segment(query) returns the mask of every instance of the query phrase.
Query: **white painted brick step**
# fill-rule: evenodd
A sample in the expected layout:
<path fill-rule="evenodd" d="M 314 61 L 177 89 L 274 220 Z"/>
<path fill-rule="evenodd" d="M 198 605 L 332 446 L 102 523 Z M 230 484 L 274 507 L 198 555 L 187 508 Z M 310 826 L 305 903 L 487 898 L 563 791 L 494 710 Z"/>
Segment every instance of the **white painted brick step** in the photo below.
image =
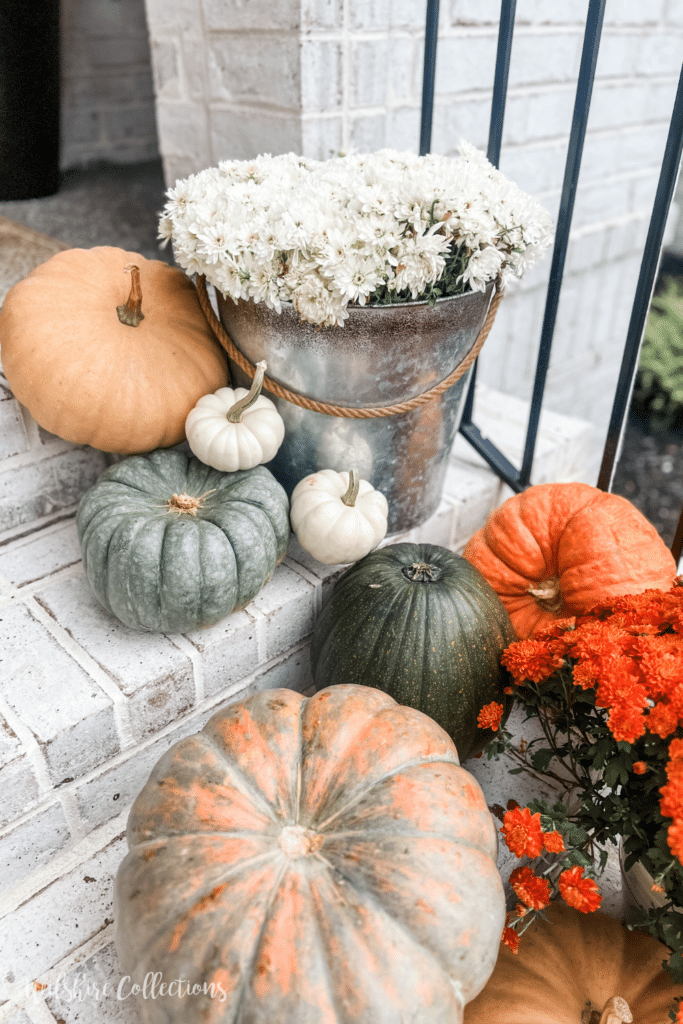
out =
<path fill-rule="evenodd" d="M 27 1002 L 15 984 L 39 979 L 41 984 L 84 963 L 98 977 L 112 969 L 109 928 L 112 874 L 122 856 L 122 835 L 128 810 L 156 761 L 173 742 L 200 729 L 218 706 L 261 689 L 284 686 L 309 693 L 312 683 L 308 658 L 309 635 L 326 593 L 344 567 L 320 565 L 292 538 L 285 560 L 270 582 L 248 606 L 211 628 L 174 636 L 132 632 L 103 611 L 90 591 L 81 567 L 72 506 L 55 516 L 0 532 L 0 955 L 0 1023 L 25 1024 L 23 1013 L 35 1024 L 57 1021 L 134 1021 L 129 1001 L 93 1002 L 92 1014 L 83 1003 L 51 990 L 34 991 Z M 401 538 L 438 543 L 458 551 L 508 492 L 462 439 L 456 443 L 440 507 L 429 522 Z M 590 424 L 545 412 L 541 422 L 536 480 L 581 479 Z M 480 388 L 475 421 L 513 461 L 519 462 L 527 404 Z"/>

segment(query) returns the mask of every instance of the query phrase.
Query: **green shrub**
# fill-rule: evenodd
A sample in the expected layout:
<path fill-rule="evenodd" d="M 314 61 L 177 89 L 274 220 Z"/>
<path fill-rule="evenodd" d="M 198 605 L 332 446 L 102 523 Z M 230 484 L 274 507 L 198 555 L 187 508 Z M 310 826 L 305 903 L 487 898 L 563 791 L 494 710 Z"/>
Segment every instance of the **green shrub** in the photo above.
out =
<path fill-rule="evenodd" d="M 683 283 L 672 277 L 664 277 L 662 290 L 653 298 L 646 325 L 634 390 L 634 401 L 648 417 L 650 428 L 654 431 L 667 430 L 683 424 Z"/>

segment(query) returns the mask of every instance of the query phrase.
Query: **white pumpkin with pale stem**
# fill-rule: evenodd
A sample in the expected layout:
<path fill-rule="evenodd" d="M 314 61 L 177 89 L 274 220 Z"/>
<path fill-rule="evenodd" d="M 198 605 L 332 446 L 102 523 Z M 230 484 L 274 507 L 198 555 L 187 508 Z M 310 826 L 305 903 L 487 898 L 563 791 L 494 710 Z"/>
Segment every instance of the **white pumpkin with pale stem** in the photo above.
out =
<path fill-rule="evenodd" d="M 361 559 L 380 543 L 387 531 L 388 504 L 384 495 L 374 489 L 368 481 L 359 478 L 357 471 L 341 472 L 326 469 L 307 476 L 296 485 L 291 497 L 290 522 L 300 544 L 322 564 L 350 563 Z"/>
<path fill-rule="evenodd" d="M 274 457 L 283 441 L 285 430 L 284 422 L 272 401 L 260 393 L 267 364 L 261 360 L 257 365 L 251 389 L 223 387 L 214 393 L 203 396 L 187 416 L 185 427 L 187 439 L 193 454 L 209 467 L 226 472 L 250 469 L 269 461 Z"/>

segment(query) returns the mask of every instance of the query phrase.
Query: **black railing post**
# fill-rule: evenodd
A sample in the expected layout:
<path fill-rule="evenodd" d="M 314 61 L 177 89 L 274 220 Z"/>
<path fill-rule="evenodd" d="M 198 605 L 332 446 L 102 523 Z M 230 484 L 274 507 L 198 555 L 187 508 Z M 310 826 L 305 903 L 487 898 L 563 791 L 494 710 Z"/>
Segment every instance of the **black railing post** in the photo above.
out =
<path fill-rule="evenodd" d="M 524 454 L 520 471 L 520 482 L 524 487 L 529 483 L 552 342 L 556 320 L 575 198 L 576 194 L 599 47 L 606 0 L 590 0 L 566 163 L 541 336 Z"/>
<path fill-rule="evenodd" d="M 423 81 L 419 155 L 425 155 L 430 152 L 431 146 L 437 44 L 438 38 L 439 0 L 427 0 L 425 39 Z"/>
<path fill-rule="evenodd" d="M 611 490 L 619 450 L 637 368 L 640 348 L 656 278 L 667 217 L 677 181 L 683 148 L 683 68 L 679 81 L 662 165 L 632 309 L 621 367 L 597 485 L 601 489 L 607 491 Z"/>
<path fill-rule="evenodd" d="M 513 37 L 516 8 L 516 0 L 501 0 L 501 8 L 489 130 L 487 157 L 494 166 L 499 166 Z M 476 360 L 471 371 L 463 407 L 460 430 L 474 446 L 485 446 L 486 442 L 472 422 L 472 417 L 477 368 Z M 509 463 L 506 472 L 509 478 L 511 469 L 515 478 L 518 472 Z M 506 481 L 511 485 L 511 478 Z"/>

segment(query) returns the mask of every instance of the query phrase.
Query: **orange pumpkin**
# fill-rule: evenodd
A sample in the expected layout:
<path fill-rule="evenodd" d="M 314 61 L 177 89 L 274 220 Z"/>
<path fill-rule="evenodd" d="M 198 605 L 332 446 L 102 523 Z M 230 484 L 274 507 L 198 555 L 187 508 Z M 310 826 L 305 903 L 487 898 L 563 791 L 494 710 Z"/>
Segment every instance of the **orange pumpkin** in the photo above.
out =
<path fill-rule="evenodd" d="M 53 256 L 10 290 L 0 312 L 0 347 L 4 372 L 15 395 L 42 427 L 69 441 L 116 453 L 137 453 L 177 444 L 185 438 L 185 419 L 200 397 L 227 383 L 227 367 L 224 353 L 207 325 L 190 279 L 177 268 L 111 246 L 88 249 L 68 249 Z"/>
<path fill-rule="evenodd" d="M 288 689 L 267 690 L 217 712 L 201 733 L 178 742 L 158 763 L 132 809 L 128 825 L 129 852 L 119 870 L 116 883 L 116 945 L 129 990 L 160 971 L 160 985 L 181 977 L 200 988 L 193 994 L 173 992 L 138 1001 L 142 1022 L 249 1022 L 253 1024 L 389 1024 L 419 1020 L 423 1024 L 459 1024 L 465 1002 L 477 995 L 493 969 L 505 914 L 502 886 L 495 864 L 497 833 L 475 778 L 459 766 L 456 750 L 446 733 L 427 716 L 370 687 L 339 684 L 306 698 Z"/>
<path fill-rule="evenodd" d="M 637 1024 L 667 1024 L 670 1009 L 674 1008 L 674 997 L 683 993 L 661 966 L 669 950 L 650 935 L 627 929 L 616 920 L 599 912 L 585 914 L 560 903 L 554 903 L 545 911 L 546 919 L 537 918 L 521 936 L 518 954 L 502 946 L 494 971 L 481 993 L 465 1009 L 464 1024 L 616 1024 L 633 1021 Z"/>
<path fill-rule="evenodd" d="M 560 618 L 585 614 L 597 603 L 622 595 L 640 593 L 650 588 L 668 590 L 676 576 L 677 567 L 673 556 L 648 520 L 627 499 L 581 483 L 555 483 L 533 486 L 503 503 L 467 544 L 462 554 L 485 576 L 506 607 L 520 640 Z"/>

